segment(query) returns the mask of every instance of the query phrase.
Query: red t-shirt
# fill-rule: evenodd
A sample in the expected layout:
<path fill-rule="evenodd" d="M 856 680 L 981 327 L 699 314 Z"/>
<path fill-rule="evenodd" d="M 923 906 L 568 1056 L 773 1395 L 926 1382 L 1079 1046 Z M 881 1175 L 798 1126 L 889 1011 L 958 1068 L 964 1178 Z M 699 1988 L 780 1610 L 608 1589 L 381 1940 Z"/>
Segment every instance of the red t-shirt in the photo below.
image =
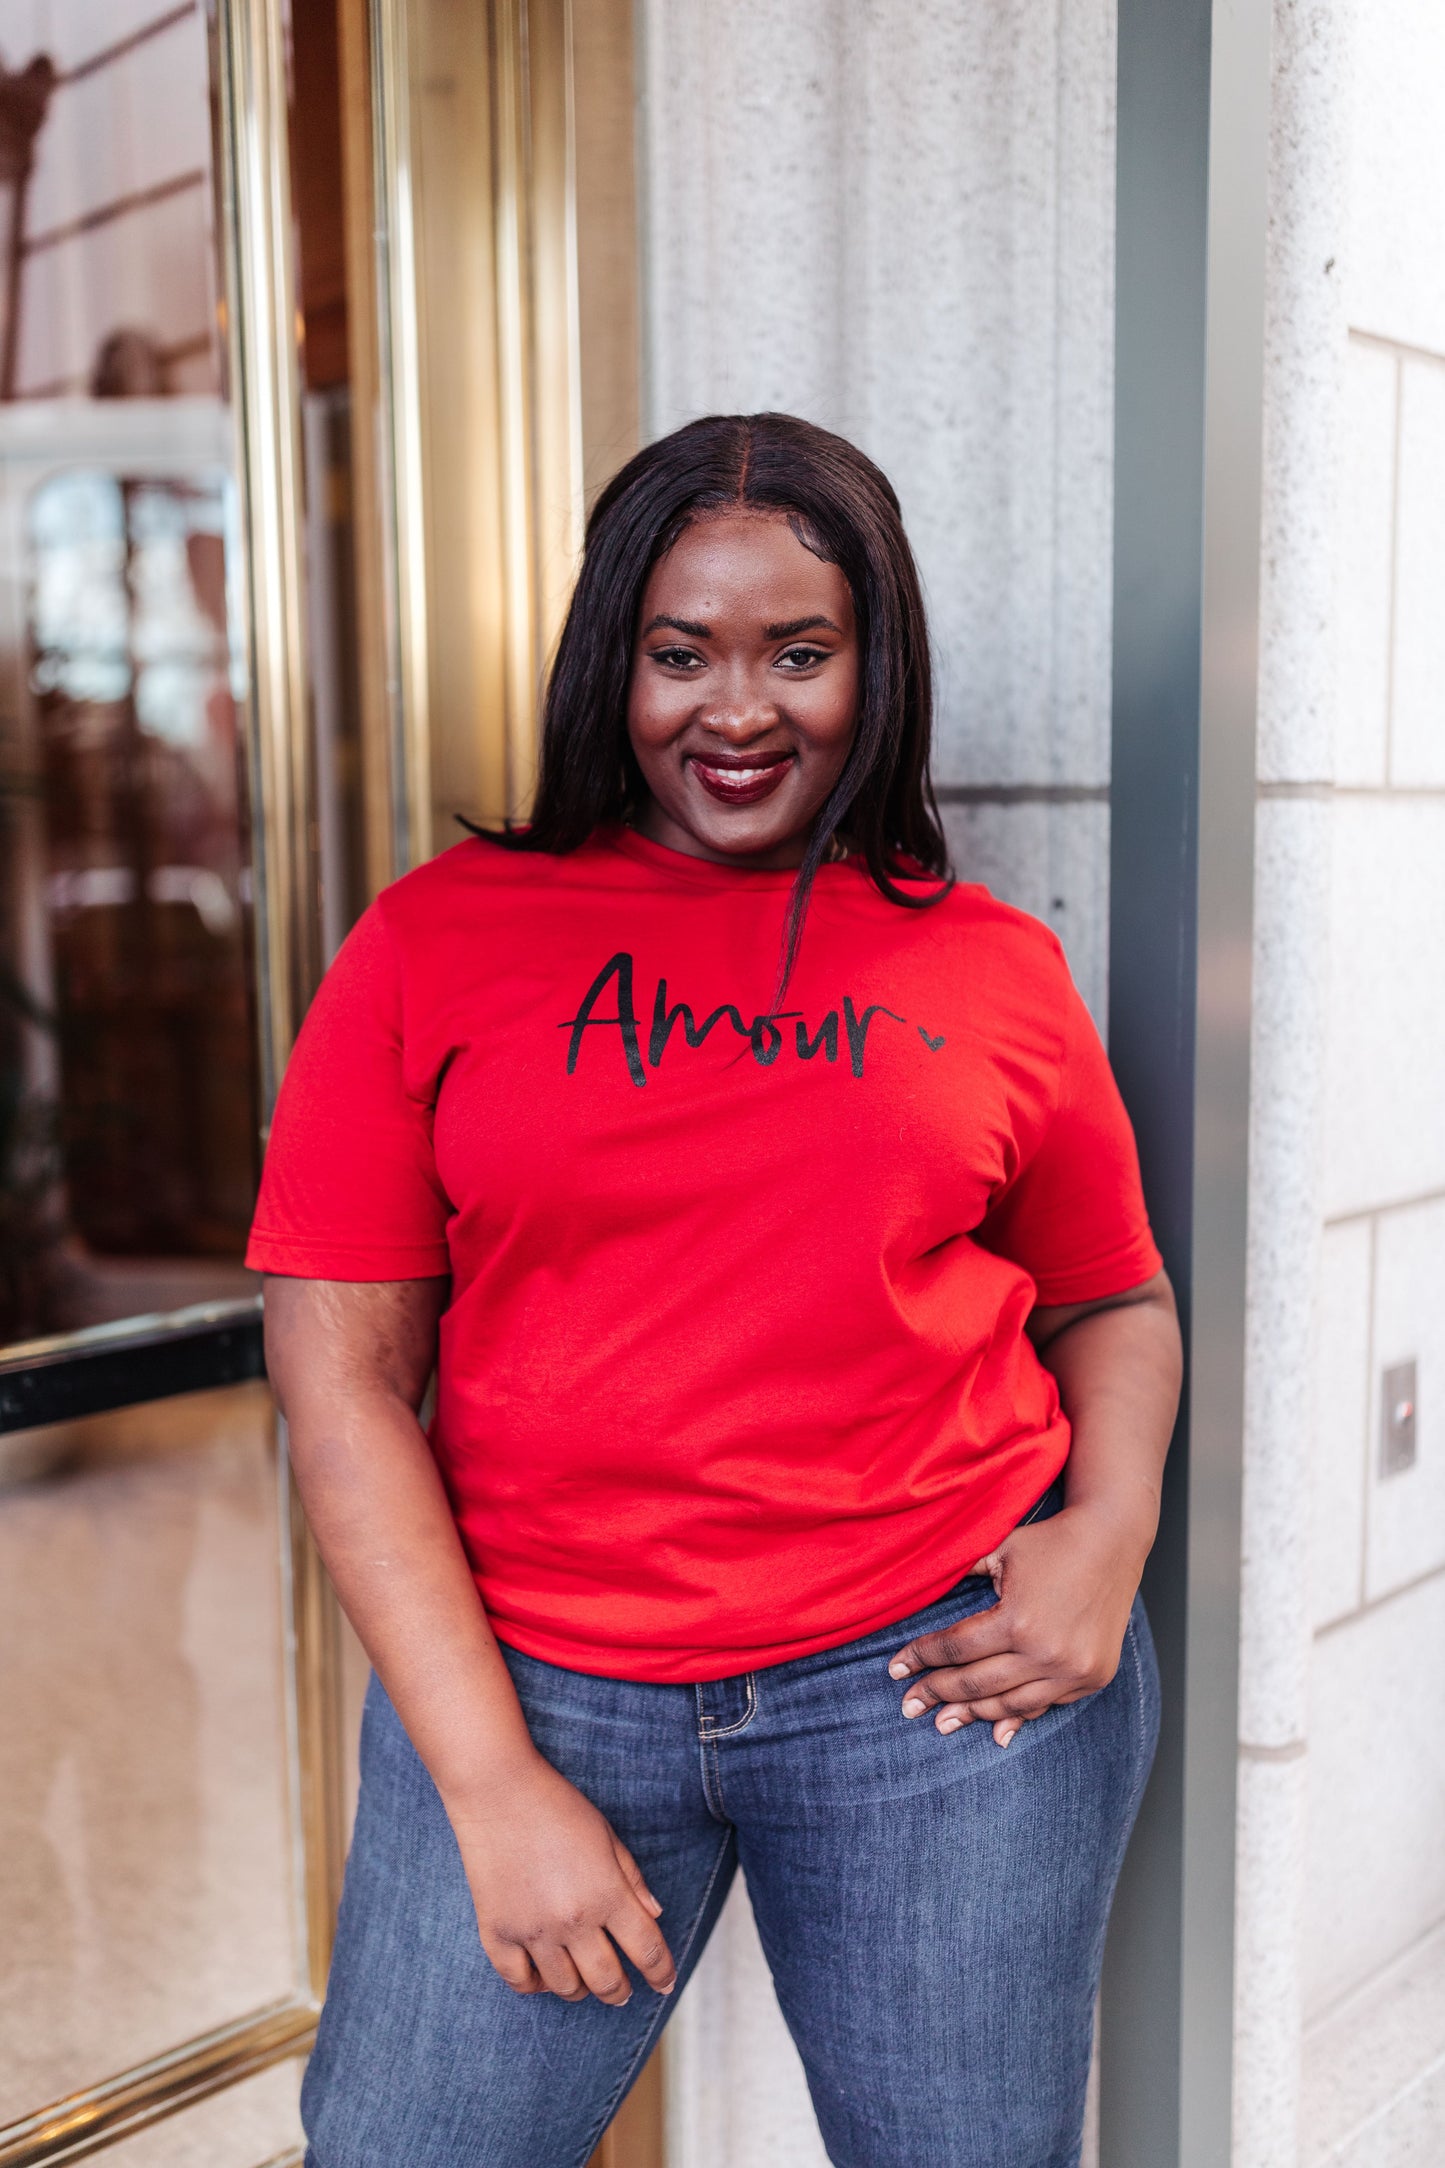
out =
<path fill-rule="evenodd" d="M 585 1672 L 668 1683 L 729 1675 L 846 1642 L 936 1599 L 1007 1533 L 1063 1466 L 1070 1436 L 1054 1385 L 1023 1331 L 1031 1307 L 1109 1296 L 1157 1270 L 1128 1122 L 1097 1036 L 1051 932 L 972 885 L 919 912 L 888 903 L 850 861 L 821 868 L 783 1010 L 771 1015 L 791 875 L 731 870 L 611 829 L 565 858 L 467 840 L 397 883 L 362 917 L 328 974 L 297 1042 L 276 1110 L 248 1262 L 271 1273 L 361 1282 L 450 1274 L 431 1439 L 494 1630 L 523 1652 Z"/>

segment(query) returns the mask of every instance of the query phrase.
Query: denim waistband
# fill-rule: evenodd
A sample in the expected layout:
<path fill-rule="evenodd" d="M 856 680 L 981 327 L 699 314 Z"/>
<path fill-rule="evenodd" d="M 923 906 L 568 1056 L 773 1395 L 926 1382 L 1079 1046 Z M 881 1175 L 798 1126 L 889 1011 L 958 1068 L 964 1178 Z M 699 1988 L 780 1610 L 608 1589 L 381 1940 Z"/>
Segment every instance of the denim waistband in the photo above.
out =
<path fill-rule="evenodd" d="M 1062 1471 L 1016 1525 L 1020 1527 L 1052 1517 L 1064 1508 L 1065 1500 L 1064 1477 Z"/>

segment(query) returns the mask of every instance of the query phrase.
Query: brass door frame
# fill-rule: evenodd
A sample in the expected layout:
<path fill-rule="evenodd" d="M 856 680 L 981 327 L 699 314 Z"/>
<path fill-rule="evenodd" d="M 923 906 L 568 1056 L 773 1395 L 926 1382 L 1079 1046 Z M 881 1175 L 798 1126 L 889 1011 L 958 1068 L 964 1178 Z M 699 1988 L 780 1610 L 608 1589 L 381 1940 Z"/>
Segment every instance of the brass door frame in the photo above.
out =
<path fill-rule="evenodd" d="M 304 638 L 302 490 L 282 0 L 219 0 L 213 30 L 213 70 L 219 93 L 218 172 L 232 401 L 245 535 L 240 573 L 248 638 L 246 721 L 254 870 L 259 1055 L 266 1109 L 320 969 L 319 902 L 314 855 L 315 816 Z M 289 1480 L 283 1427 L 278 1455 L 287 1715 L 294 1851 L 293 1912 L 300 1983 L 292 1994 L 159 2054 L 0 2129 L 0 2168 L 79 2161 L 117 2140 L 310 2047 L 324 1989 L 342 1858 L 337 1610 Z M 118 1332 L 143 1340 L 150 1367 L 176 1329 L 213 1320 L 202 1310 L 59 1339 L 39 1351 L 52 1360 Z M 260 1305 L 228 1305 L 217 1331 L 241 1328 Z M 107 1405 L 138 1397 L 121 1384 Z M 287 2168 L 299 2151 L 268 2166 Z"/>
<path fill-rule="evenodd" d="M 398 870 L 457 839 L 452 813 L 497 820 L 525 813 L 534 784 L 540 687 L 570 593 L 582 542 L 584 467 L 572 6 L 569 0 L 481 0 L 463 16 L 426 0 L 370 0 L 387 556 L 385 613 L 393 646 L 388 676 L 397 771 L 407 801 L 398 821 Z M 612 58 L 631 110 L 630 22 Z M 447 372 L 461 342 L 465 367 Z"/>
<path fill-rule="evenodd" d="M 507 599 L 508 675 L 504 724 L 510 814 L 522 812 L 530 799 L 536 762 L 537 706 L 542 678 L 565 614 L 582 542 L 583 469 L 575 175 L 571 0 L 493 0 L 492 21 L 496 255 L 501 391 L 497 421 L 503 448 L 503 575 Z"/>
<path fill-rule="evenodd" d="M 219 0 L 216 58 L 221 110 L 221 167 L 230 353 L 245 533 L 243 618 L 250 638 L 248 736 L 256 907 L 258 1019 L 265 1132 L 284 1063 L 322 971 L 316 792 L 305 642 L 304 519 L 292 205 L 290 185 L 285 27 L 282 0 Z M 278 1421 L 288 1671 L 288 1716 L 292 1733 L 293 1825 L 299 1838 L 294 1893 L 297 1939 L 308 1989 L 300 2001 L 314 2022 L 324 1993 L 344 1854 L 340 1752 L 339 1623 L 336 1604 L 290 1477 L 284 1423 Z"/>
<path fill-rule="evenodd" d="M 306 2052 L 315 2035 L 316 2009 L 307 2000 L 296 1998 L 282 2001 L 186 2043 L 12 2125 L 0 2134 L 0 2161 L 8 2168 L 27 2168 L 79 2161 L 105 2146 L 295 2054 Z"/>
<path fill-rule="evenodd" d="M 221 111 L 221 169 L 230 352 L 244 520 L 245 621 L 250 643 L 249 754 L 254 845 L 259 1039 L 266 1125 L 281 1071 L 322 969 L 314 751 L 309 721 L 303 545 L 304 523 L 292 206 L 290 185 L 285 27 L 282 0 L 219 0 L 216 59 Z M 284 1423 L 278 1423 L 291 1747 L 293 1829 L 298 1839 L 294 1892 L 297 1940 L 306 1987 L 293 2006 L 314 2024 L 325 1988 L 344 1851 L 340 1764 L 339 1622 L 336 1605 L 290 1477 Z M 217 2087 L 240 2073 L 220 2064 Z M 309 2045 L 309 2032 L 290 2051 Z"/>
<path fill-rule="evenodd" d="M 417 285 L 411 83 L 405 0 L 370 0 L 370 75 L 377 254 L 377 313 L 380 410 L 378 497 L 383 536 L 380 601 L 385 626 L 393 809 L 392 866 L 397 874 L 431 855 L 429 690 L 424 470 L 421 446 L 422 370 Z"/>

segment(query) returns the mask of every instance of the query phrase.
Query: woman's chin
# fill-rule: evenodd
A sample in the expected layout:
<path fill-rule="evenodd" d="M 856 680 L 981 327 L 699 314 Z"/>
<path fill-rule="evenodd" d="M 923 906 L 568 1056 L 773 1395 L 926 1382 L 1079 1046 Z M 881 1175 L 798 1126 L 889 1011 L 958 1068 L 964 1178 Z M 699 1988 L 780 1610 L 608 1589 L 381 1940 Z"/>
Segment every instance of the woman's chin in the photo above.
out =
<path fill-rule="evenodd" d="M 774 800 L 752 805 L 725 806 L 696 786 L 688 789 L 685 801 L 674 807 L 662 807 L 654 800 L 637 823 L 653 839 L 694 855 L 762 870 L 782 870 L 802 863 L 816 811 L 801 814 Z"/>

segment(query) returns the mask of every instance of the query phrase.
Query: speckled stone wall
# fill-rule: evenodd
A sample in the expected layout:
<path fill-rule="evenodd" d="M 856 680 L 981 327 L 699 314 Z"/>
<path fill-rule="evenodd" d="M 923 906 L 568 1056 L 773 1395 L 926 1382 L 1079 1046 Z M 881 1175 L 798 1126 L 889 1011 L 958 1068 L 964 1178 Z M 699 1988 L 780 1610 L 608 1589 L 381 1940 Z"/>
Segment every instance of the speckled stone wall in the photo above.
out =
<path fill-rule="evenodd" d="M 1111 0 L 728 0 L 642 0 L 639 140 L 644 248 L 645 429 L 654 436 L 699 413 L 782 407 L 854 437 L 897 485 L 929 599 L 940 686 L 937 777 L 960 872 L 1050 921 L 1063 939 L 1079 984 L 1102 1022 L 1106 993 L 1112 450 L 1114 8 Z M 671 2168 L 821 2168 L 823 2160 L 797 2059 L 781 2023 L 743 1892 L 734 1896 L 670 2032 Z"/>
<path fill-rule="evenodd" d="M 1102 1015 L 1105 977 L 1111 541 L 1114 10 L 1110 0 L 993 0 L 987 8 L 951 0 L 737 0 L 645 0 L 641 10 L 646 426 L 655 435 L 703 411 L 778 408 L 797 411 L 855 438 L 894 478 L 923 573 L 940 670 L 938 777 L 961 870 L 1051 921 L 1064 940 L 1085 995 Z"/>

